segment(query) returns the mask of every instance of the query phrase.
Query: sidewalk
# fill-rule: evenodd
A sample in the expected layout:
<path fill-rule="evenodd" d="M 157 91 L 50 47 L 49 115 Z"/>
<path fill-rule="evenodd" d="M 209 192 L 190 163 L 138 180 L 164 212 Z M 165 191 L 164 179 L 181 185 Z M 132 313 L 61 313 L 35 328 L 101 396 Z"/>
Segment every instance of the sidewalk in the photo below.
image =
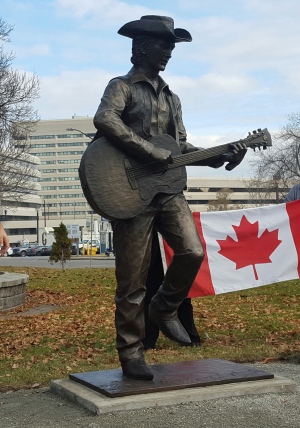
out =
<path fill-rule="evenodd" d="M 72 428 L 76 427 L 85 428 L 127 428 L 133 425 L 139 428 L 222 428 L 300 428 L 300 364 L 282 363 L 271 363 L 266 365 L 257 362 L 254 366 L 275 375 L 291 379 L 298 383 L 297 393 L 283 393 L 233 397 L 165 407 L 155 408 L 94 416 L 77 406 L 51 393 L 47 387 L 35 390 L 24 390 L 0 394 L 0 427 L 5 428 Z"/>

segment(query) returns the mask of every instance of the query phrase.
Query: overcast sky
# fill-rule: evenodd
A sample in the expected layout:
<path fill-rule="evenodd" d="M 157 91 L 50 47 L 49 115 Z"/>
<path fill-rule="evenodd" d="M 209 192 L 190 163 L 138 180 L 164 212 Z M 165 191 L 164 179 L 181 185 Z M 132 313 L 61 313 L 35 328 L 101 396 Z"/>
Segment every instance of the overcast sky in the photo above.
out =
<path fill-rule="evenodd" d="M 148 0 L 144 1 L 92 0 L 1 0 L 1 16 L 9 24 L 14 25 L 10 44 L 4 48 L 13 51 L 17 57 L 13 63 L 14 68 L 30 73 L 35 72 L 39 75 L 41 83 L 40 98 L 35 104 L 42 119 L 60 119 L 69 118 L 75 114 L 79 116 L 94 116 L 105 86 L 110 78 L 127 73 L 130 68 L 131 40 L 116 33 L 125 22 L 139 19 L 144 14 L 155 14 L 171 16 L 175 22 L 175 27 L 187 29 L 193 36 L 192 43 L 178 43 L 166 70 L 162 76 L 181 100 L 184 122 L 188 132 L 189 141 L 198 146 L 209 147 L 245 137 L 250 130 L 267 127 L 272 132 L 286 124 L 288 114 L 299 112 L 300 86 L 300 0 Z M 253 155 L 248 151 L 244 163 L 228 174 L 223 168 L 217 171 L 209 168 L 188 168 L 189 175 L 248 177 L 248 161 Z"/>

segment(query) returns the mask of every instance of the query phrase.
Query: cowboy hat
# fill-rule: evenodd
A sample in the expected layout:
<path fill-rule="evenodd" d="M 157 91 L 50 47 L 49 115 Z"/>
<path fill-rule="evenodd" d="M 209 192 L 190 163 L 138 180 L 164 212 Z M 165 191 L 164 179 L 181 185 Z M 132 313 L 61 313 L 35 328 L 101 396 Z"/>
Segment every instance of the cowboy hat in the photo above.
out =
<path fill-rule="evenodd" d="M 186 30 L 178 28 L 174 30 L 174 22 L 172 18 L 164 16 L 151 15 L 141 16 L 140 20 L 132 21 L 124 25 L 119 29 L 118 34 L 131 38 L 133 38 L 137 35 L 143 35 L 160 37 L 165 38 L 174 42 L 188 42 L 192 41 L 191 34 Z"/>

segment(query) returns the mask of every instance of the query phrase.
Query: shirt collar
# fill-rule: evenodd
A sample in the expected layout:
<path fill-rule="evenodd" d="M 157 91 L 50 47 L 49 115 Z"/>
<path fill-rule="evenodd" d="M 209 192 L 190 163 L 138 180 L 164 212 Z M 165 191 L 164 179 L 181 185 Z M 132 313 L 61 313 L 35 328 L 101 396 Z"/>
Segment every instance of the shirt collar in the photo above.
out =
<path fill-rule="evenodd" d="M 141 70 L 138 69 L 134 67 L 132 67 L 128 74 L 128 76 L 133 84 L 141 81 L 145 81 L 152 85 L 151 83 L 146 77 Z M 162 90 L 167 89 L 169 92 L 169 87 L 167 83 L 163 80 L 161 76 L 159 75 L 158 77 L 160 82 L 159 85 L 160 90 Z"/>

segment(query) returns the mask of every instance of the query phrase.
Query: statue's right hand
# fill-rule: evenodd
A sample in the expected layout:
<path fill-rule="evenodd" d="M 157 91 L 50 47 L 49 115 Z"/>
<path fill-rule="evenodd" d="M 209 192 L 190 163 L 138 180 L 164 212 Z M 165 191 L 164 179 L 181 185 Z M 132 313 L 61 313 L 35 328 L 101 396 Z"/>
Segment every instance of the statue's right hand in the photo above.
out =
<path fill-rule="evenodd" d="M 161 148 L 154 147 L 150 155 L 151 160 L 156 161 L 158 161 L 167 164 L 172 163 L 174 162 L 171 151 Z"/>

